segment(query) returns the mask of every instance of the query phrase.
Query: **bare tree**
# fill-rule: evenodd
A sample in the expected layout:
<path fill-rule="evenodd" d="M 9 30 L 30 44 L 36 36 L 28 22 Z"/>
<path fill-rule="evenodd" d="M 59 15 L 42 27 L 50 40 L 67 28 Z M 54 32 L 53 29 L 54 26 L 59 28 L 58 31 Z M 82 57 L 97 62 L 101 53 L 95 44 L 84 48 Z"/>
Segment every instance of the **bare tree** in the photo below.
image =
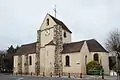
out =
<path fill-rule="evenodd" d="M 116 68 L 117 76 L 117 80 L 119 80 L 120 79 L 119 76 L 119 70 L 118 57 L 120 54 L 120 31 L 117 29 L 116 29 L 111 32 L 109 34 L 106 40 L 106 48 L 107 48 L 109 52 L 114 52 L 116 56 Z"/>

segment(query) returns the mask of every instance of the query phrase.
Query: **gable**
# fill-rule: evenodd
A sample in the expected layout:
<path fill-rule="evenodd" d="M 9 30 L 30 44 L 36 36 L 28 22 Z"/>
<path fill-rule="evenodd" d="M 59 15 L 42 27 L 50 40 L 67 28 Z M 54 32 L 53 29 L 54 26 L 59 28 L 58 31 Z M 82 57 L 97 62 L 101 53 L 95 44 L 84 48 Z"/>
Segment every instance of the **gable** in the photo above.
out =
<path fill-rule="evenodd" d="M 55 26 L 53 25 L 60 25 L 62 28 L 63 29 L 71 33 L 72 33 L 63 22 L 59 20 L 51 15 L 47 13 L 46 17 L 44 19 L 42 24 L 41 25 L 40 30 L 43 30 L 47 28 L 51 28 Z M 49 26 L 46 26 L 47 20 L 48 18 L 49 20 Z"/>
<path fill-rule="evenodd" d="M 41 25 L 40 30 L 43 30 L 49 28 L 47 29 L 54 27 L 54 25 L 56 25 L 55 21 L 48 15 L 50 14 L 47 14 L 44 19 Z M 47 25 L 47 19 L 49 19 L 49 25 Z"/>

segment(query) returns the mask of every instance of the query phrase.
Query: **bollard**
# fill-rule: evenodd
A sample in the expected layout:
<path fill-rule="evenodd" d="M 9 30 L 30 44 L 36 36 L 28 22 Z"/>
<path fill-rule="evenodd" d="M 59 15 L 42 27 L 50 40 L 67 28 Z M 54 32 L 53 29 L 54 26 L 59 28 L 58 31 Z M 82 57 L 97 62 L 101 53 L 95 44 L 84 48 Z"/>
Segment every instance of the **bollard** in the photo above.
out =
<path fill-rule="evenodd" d="M 102 70 L 102 79 L 104 79 L 104 70 Z"/>
<path fill-rule="evenodd" d="M 31 71 L 31 75 L 32 77 L 32 73 Z"/>
<path fill-rule="evenodd" d="M 70 73 L 68 73 L 68 78 L 70 78 Z"/>
<path fill-rule="evenodd" d="M 22 73 L 21 71 L 21 75 L 22 77 Z"/>
<path fill-rule="evenodd" d="M 82 73 L 80 73 L 80 78 L 82 78 Z"/>
<path fill-rule="evenodd" d="M 16 75 L 17 77 L 17 73 L 16 71 Z"/>
<path fill-rule="evenodd" d="M 104 79 L 104 73 L 102 73 L 102 79 Z"/>
<path fill-rule="evenodd" d="M 52 71 L 50 74 L 50 77 L 52 77 Z"/>
<path fill-rule="evenodd" d="M 59 72 L 59 77 L 61 77 L 60 73 Z"/>
<path fill-rule="evenodd" d="M 44 78 L 45 74 L 43 71 L 43 76 Z"/>
<path fill-rule="evenodd" d="M 38 76 L 38 71 L 36 75 Z"/>

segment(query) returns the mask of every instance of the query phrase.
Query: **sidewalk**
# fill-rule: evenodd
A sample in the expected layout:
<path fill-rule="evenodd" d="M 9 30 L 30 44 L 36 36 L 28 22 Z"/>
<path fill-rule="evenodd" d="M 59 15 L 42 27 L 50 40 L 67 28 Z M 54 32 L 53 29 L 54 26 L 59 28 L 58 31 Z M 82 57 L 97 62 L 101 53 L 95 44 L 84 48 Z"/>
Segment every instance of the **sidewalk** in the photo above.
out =
<path fill-rule="evenodd" d="M 77 76 L 78 77 L 74 76 L 70 76 L 71 79 L 76 79 L 89 80 L 89 79 L 92 80 L 102 80 L 102 77 L 100 76 L 88 75 L 83 75 L 82 78 L 81 78 Z M 10 75 L 13 76 L 21 76 L 26 77 L 24 76 L 31 77 L 49 77 L 47 78 L 51 77 L 51 76 L 47 76 L 37 75 L 39 76 L 35 75 L 30 76 L 32 75 L 23 75 L 17 74 L 19 75 Z M 67 76 L 62 76 L 60 78 L 70 78 Z M 54 78 L 54 77 L 58 78 L 60 77 L 58 76 L 52 76 Z"/>

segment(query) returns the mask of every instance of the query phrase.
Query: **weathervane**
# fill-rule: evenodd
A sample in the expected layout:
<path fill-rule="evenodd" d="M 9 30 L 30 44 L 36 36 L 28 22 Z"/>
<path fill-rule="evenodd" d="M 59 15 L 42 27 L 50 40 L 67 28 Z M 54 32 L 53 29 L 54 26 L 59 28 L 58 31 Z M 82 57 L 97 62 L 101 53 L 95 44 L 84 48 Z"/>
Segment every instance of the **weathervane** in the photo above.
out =
<path fill-rule="evenodd" d="M 56 5 L 55 4 L 53 11 L 54 9 L 55 16 L 56 18 L 56 11 L 57 13 L 56 9 Z"/>

